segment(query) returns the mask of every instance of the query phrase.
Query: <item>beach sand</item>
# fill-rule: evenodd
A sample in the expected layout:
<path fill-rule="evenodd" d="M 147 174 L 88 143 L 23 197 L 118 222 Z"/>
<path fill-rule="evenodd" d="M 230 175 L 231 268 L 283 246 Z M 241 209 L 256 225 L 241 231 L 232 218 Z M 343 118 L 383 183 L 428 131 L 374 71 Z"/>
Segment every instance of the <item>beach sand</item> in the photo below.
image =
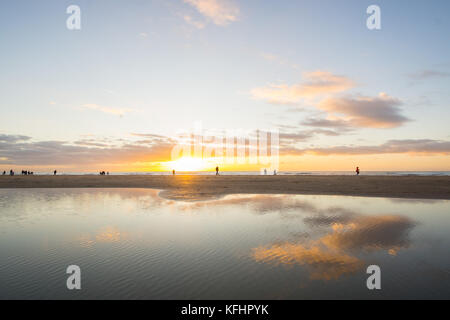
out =
<path fill-rule="evenodd" d="M 434 199 L 450 199 L 450 176 L 313 176 L 225 176 L 201 176 L 185 175 L 169 176 L 147 175 L 111 175 L 107 176 L 85 175 L 61 175 L 57 176 L 0 176 L 0 188 L 149 188 L 166 190 L 160 194 L 166 198 L 182 200 L 199 200 L 218 197 L 228 194 L 301 194 L 361 196 L 401 198 Z"/>

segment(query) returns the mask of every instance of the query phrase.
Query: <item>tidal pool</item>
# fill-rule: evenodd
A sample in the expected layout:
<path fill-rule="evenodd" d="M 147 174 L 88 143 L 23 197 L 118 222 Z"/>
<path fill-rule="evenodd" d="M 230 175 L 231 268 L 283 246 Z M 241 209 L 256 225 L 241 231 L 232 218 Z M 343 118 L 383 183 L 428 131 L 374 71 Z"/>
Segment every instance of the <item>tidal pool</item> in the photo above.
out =
<path fill-rule="evenodd" d="M 450 201 L 416 200 L 331 196 L 276 195 L 233 195 L 202 201 L 176 201 L 163 196 L 158 190 L 142 189 L 2 189 L 0 193 L 0 299 L 377 299 L 450 298 Z M 81 290 L 68 290 L 66 269 L 71 264 L 81 268 Z M 381 290 L 367 290 L 368 265 L 378 265 L 381 269 Z"/>

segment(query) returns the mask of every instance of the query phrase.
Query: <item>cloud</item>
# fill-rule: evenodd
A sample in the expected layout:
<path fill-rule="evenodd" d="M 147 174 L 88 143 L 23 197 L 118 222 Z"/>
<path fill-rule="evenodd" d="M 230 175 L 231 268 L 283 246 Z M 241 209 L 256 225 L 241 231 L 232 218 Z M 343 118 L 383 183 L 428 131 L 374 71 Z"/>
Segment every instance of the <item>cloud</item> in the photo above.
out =
<path fill-rule="evenodd" d="M 301 83 L 292 85 L 282 84 L 271 84 L 265 87 L 255 88 L 251 90 L 251 95 L 256 99 L 266 100 L 270 103 L 288 105 L 297 104 L 304 99 L 311 99 L 323 95 L 341 92 L 353 88 L 355 84 L 349 79 L 343 76 L 335 75 L 329 72 L 319 71 L 304 73 L 303 77 L 306 81 Z"/>
<path fill-rule="evenodd" d="M 292 63 L 285 59 L 277 55 L 270 53 L 268 53 L 264 52 L 260 54 L 262 58 L 263 58 L 268 61 L 275 62 L 279 64 L 284 66 L 288 66 L 294 69 L 298 70 L 299 68 L 299 66 L 293 63 Z"/>
<path fill-rule="evenodd" d="M 330 115 L 335 117 L 342 122 L 342 121 L 346 121 L 357 127 L 384 128 L 391 128 L 400 126 L 410 120 L 401 114 L 401 110 L 397 107 L 403 104 L 401 101 L 395 98 L 391 97 L 384 93 L 380 93 L 380 95 L 376 97 L 355 97 L 357 98 L 347 97 L 329 98 L 324 100 L 319 103 L 318 108 L 326 112 Z"/>
<path fill-rule="evenodd" d="M 324 128 L 331 128 L 336 129 L 340 131 L 344 131 L 351 130 L 351 122 L 340 119 L 335 120 L 320 118 L 308 118 L 300 123 L 301 125 L 313 127 Z"/>
<path fill-rule="evenodd" d="M 313 103 L 317 108 L 326 113 L 326 118 L 320 119 L 310 118 L 302 124 L 314 127 L 323 127 L 339 129 L 344 132 L 356 127 L 383 128 L 392 128 L 400 126 L 411 120 L 401 114 L 401 109 L 399 108 L 403 103 L 398 99 L 382 93 L 375 97 L 359 96 L 354 97 L 350 96 L 335 96 L 336 94 L 344 92 L 354 87 L 355 83 L 346 77 L 332 74 L 333 73 L 322 71 L 316 71 L 303 74 L 304 81 L 298 84 L 291 85 L 283 84 L 274 84 L 264 87 L 255 88 L 251 90 L 251 95 L 256 99 L 261 99 L 273 104 L 292 105 L 297 105 L 303 101 Z M 319 98 L 323 100 L 313 100 Z"/>
<path fill-rule="evenodd" d="M 14 135 L 0 134 L 0 142 L 13 143 L 21 141 L 26 141 L 31 139 L 32 138 L 27 136 L 21 135 Z"/>
<path fill-rule="evenodd" d="M 42 166 L 72 166 L 76 167 L 93 166 L 96 168 L 102 164 L 113 164 L 122 165 L 137 162 L 166 161 L 170 156 L 173 144 L 169 138 L 147 138 L 145 143 L 130 140 L 112 141 L 89 139 L 79 140 L 74 142 L 66 141 L 30 141 L 29 137 L 9 135 L 2 135 L 0 138 L 0 164 L 17 165 Z"/>
<path fill-rule="evenodd" d="M 338 136 L 342 134 L 337 131 L 332 130 L 320 129 L 315 129 L 313 130 L 305 130 L 293 132 L 280 132 L 279 135 L 280 146 L 285 146 L 292 145 L 299 142 L 303 142 L 313 138 L 318 135 L 333 136 Z"/>
<path fill-rule="evenodd" d="M 227 0 L 182 0 L 186 3 L 194 7 L 197 11 L 215 24 L 221 26 L 229 25 L 228 24 L 237 20 L 240 11 L 238 7 L 233 3 Z M 185 17 L 185 21 L 189 23 L 186 19 Z"/>
<path fill-rule="evenodd" d="M 202 22 L 194 20 L 191 16 L 187 15 L 184 15 L 183 18 L 185 22 L 191 25 L 192 25 L 198 29 L 203 29 L 205 26 L 206 25 Z"/>
<path fill-rule="evenodd" d="M 81 107 L 88 109 L 96 110 L 105 113 L 122 116 L 133 111 L 132 109 L 126 108 L 119 108 L 104 106 L 99 105 L 95 104 L 85 104 Z"/>
<path fill-rule="evenodd" d="M 146 138 L 161 139 L 169 139 L 165 136 L 159 135 L 158 134 L 146 133 L 130 133 L 131 136 L 142 137 Z"/>
<path fill-rule="evenodd" d="M 439 71 L 433 70 L 422 70 L 422 71 L 414 73 L 408 75 L 409 78 L 417 80 L 423 80 L 437 78 L 443 78 L 450 77 L 450 73 L 448 72 Z"/>
<path fill-rule="evenodd" d="M 340 146 L 325 148 L 309 148 L 305 149 L 289 148 L 284 148 L 280 149 L 280 154 L 289 155 L 295 155 L 310 154 L 326 156 L 329 155 L 359 155 L 382 154 L 398 154 L 402 153 L 425 154 L 441 154 L 446 155 L 450 154 L 450 141 L 445 141 L 426 139 L 410 139 L 408 140 L 391 140 L 378 146 Z"/>

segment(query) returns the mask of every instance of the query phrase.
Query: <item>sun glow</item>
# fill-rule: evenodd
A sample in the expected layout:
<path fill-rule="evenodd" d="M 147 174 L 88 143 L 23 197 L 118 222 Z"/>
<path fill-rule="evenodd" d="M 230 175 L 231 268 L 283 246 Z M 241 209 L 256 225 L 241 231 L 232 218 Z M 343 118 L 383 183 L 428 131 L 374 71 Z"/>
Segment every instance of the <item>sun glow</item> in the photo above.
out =
<path fill-rule="evenodd" d="M 176 171 L 201 171 L 209 169 L 212 165 L 206 160 L 199 158 L 187 157 L 183 157 L 179 159 L 174 161 L 167 162 L 166 165 L 167 169 L 172 169 Z"/>

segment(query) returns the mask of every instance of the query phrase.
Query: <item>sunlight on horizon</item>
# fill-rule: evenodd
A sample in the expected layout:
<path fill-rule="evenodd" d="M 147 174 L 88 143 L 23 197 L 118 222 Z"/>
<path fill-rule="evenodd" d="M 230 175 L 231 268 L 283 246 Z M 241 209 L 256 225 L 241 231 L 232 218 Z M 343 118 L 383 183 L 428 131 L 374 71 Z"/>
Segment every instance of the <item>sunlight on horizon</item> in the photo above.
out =
<path fill-rule="evenodd" d="M 204 159 L 200 158 L 190 157 L 183 157 L 177 160 L 167 162 L 163 165 L 167 170 L 184 171 L 205 171 L 210 169 L 214 167 L 214 164 L 209 160 Z"/>

